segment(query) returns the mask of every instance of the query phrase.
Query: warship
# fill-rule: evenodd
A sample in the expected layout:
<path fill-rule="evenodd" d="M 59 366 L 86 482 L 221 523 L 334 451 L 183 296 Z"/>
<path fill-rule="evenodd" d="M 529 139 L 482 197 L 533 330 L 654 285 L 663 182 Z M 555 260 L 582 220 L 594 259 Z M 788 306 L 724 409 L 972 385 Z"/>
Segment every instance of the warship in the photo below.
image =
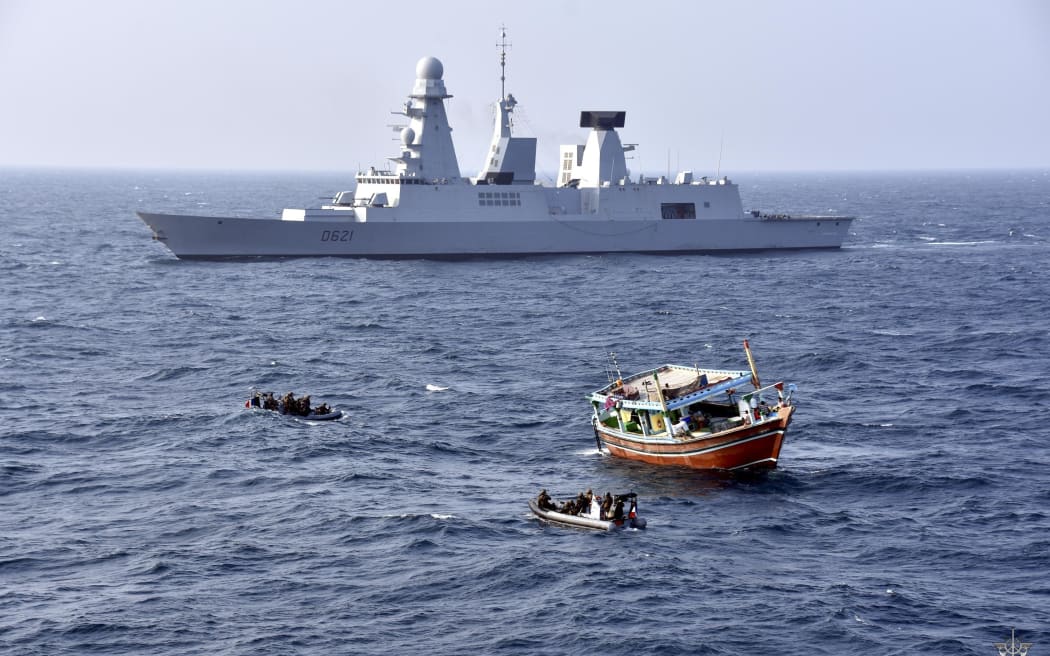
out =
<path fill-rule="evenodd" d="M 319 207 L 284 209 L 279 216 L 250 218 L 137 212 L 159 242 L 181 259 L 230 259 L 264 257 L 464 258 L 550 254 L 643 253 L 666 254 L 840 248 L 854 218 L 744 211 L 737 185 L 726 176 L 699 176 L 686 169 L 671 176 L 631 176 L 625 155 L 636 145 L 622 143 L 617 129 L 625 128 L 626 111 L 580 111 L 579 127 L 590 130 L 584 144 L 562 145 L 554 184 L 540 184 L 536 172 L 536 138 L 513 135 L 513 118 L 517 100 L 506 91 L 506 38 L 500 55 L 501 93 L 496 105 L 494 133 L 481 170 L 473 177 L 461 175 L 445 105 L 448 98 L 442 62 L 430 55 L 417 61 L 415 86 L 400 112 L 408 121 L 400 131 L 400 153 L 390 158 L 392 168 L 369 168 L 356 174 L 353 190 L 340 192 Z"/>

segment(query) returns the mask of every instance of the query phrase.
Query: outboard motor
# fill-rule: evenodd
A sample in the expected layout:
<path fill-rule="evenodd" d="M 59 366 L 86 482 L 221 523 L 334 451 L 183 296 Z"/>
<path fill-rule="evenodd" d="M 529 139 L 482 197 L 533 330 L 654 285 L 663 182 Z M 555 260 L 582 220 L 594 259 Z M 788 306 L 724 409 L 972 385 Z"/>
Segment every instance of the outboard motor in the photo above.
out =
<path fill-rule="evenodd" d="M 627 525 L 631 528 L 640 529 L 645 529 L 647 524 L 646 520 L 637 514 L 637 495 L 632 492 L 625 495 L 620 495 L 619 498 L 630 499 L 630 508 L 627 517 Z"/>

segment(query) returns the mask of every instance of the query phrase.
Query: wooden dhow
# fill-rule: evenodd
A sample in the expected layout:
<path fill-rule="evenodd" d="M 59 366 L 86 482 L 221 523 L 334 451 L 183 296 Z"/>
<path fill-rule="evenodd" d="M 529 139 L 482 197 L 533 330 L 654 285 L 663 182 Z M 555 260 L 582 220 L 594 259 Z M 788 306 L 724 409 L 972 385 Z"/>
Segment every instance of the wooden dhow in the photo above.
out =
<path fill-rule="evenodd" d="M 698 469 L 770 469 L 776 467 L 784 439 L 794 411 L 791 396 L 795 388 L 780 382 L 766 386 L 761 386 L 747 340 L 743 343 L 751 370 L 727 370 L 668 364 L 626 377 L 616 371 L 614 380 L 588 396 L 592 406 L 594 431 L 599 447 L 614 456 L 660 465 L 682 466 Z"/>

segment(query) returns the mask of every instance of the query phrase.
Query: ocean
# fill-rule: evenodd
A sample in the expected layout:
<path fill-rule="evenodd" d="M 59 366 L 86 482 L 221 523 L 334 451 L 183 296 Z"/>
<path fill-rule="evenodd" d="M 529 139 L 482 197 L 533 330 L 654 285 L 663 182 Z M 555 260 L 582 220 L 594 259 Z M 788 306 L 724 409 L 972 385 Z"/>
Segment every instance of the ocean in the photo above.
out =
<path fill-rule="evenodd" d="M 2 170 L 0 185 L 0 653 L 17 655 L 642 654 L 994 654 L 1014 629 L 1035 655 L 1050 651 L 1050 432 L 1042 418 L 1050 400 L 1050 171 L 738 175 L 745 208 L 784 213 L 831 212 L 858 217 L 842 250 L 759 254 L 559 256 L 470 261 L 309 259 L 215 262 L 178 261 L 151 237 L 135 210 L 271 216 L 347 188 L 350 175 Z M 762 380 L 796 383 L 797 410 L 776 470 L 765 474 L 704 473 L 623 461 L 597 453 L 585 394 L 606 384 L 610 351 L 625 373 L 669 363 L 746 369 L 742 340 L 749 339 Z M 636 492 L 648 529 L 598 534 L 544 525 L 530 515 L 526 502 L 544 487 L 561 499 L 586 489 Z M 243 407 L 253 389 L 309 395 L 347 412 L 339 422 L 307 422 Z"/>

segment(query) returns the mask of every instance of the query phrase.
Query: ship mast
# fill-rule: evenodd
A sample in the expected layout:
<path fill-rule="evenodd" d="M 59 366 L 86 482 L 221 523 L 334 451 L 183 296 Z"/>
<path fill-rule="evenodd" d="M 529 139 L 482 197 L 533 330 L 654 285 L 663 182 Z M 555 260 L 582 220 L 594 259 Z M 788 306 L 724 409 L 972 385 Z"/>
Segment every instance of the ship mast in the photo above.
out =
<path fill-rule="evenodd" d="M 505 85 L 505 74 L 506 52 L 508 44 L 506 40 L 506 30 L 505 25 L 501 25 L 500 29 L 501 33 L 501 42 L 496 44 L 500 48 L 501 86 L 501 94 L 500 99 L 502 100 L 506 98 Z"/>
<path fill-rule="evenodd" d="M 481 171 L 476 179 L 491 184 L 532 184 L 535 180 L 535 155 L 536 139 L 515 137 L 512 135 L 513 127 L 512 117 L 517 101 L 513 95 L 506 92 L 506 53 L 511 44 L 507 40 L 506 26 L 500 26 L 500 40 L 497 44 L 499 52 L 501 95 L 496 104 L 496 110 L 493 136 Z"/>
<path fill-rule="evenodd" d="M 493 143 L 495 147 L 497 138 L 509 138 L 513 127 L 512 114 L 517 103 L 513 96 L 506 93 L 505 86 L 506 77 L 505 73 L 507 48 L 512 44 L 507 42 L 507 35 L 505 26 L 500 26 L 500 40 L 497 44 L 500 53 L 501 83 L 501 95 L 496 105 L 497 109 L 496 132 Z M 494 149 L 492 154 L 499 154 Z"/>

